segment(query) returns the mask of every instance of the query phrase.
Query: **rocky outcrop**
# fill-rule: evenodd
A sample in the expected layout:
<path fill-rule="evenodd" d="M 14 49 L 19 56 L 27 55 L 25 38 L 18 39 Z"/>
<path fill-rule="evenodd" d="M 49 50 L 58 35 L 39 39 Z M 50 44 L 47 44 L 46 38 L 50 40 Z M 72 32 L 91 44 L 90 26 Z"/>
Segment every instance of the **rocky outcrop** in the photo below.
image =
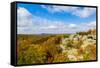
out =
<path fill-rule="evenodd" d="M 69 61 L 78 61 L 91 60 L 95 60 L 96 58 L 96 30 L 94 29 L 92 29 L 86 32 L 83 32 L 75 34 L 71 34 L 68 38 L 64 38 L 62 39 L 62 43 L 60 45 L 61 49 L 62 47 L 62 52 L 66 53 L 68 58 L 69 58 Z"/>

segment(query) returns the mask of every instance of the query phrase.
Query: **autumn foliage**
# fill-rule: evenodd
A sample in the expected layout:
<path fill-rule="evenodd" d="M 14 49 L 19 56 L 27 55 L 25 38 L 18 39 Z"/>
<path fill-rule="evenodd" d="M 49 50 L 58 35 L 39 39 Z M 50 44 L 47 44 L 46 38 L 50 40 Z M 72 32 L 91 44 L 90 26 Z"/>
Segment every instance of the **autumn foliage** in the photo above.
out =
<path fill-rule="evenodd" d="M 74 34 L 53 34 L 55 35 L 51 34 L 52 35 L 48 34 L 32 35 L 20 35 L 20 33 L 17 37 L 17 63 L 18 65 L 27 64 L 34 64 L 51 63 L 66 62 L 77 61 L 81 61 L 96 60 L 96 39 L 95 34 L 96 36 L 96 31 L 94 30 L 90 30 L 86 32 L 81 32 Z"/>

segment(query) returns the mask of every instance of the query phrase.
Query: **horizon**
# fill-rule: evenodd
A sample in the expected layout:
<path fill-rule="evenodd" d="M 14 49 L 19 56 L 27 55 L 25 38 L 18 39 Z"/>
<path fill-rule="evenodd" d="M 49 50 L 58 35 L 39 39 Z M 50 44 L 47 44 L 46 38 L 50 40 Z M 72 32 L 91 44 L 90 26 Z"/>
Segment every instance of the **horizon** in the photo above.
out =
<path fill-rule="evenodd" d="M 33 33 L 35 34 L 30 33 L 24 34 L 26 33 L 20 34 L 17 35 L 51 35 L 49 34 L 54 35 L 67 34 L 75 34 L 80 32 L 75 32 L 77 33 Z M 86 32 L 90 30 L 92 30 L 94 29 L 90 29 L 86 31 L 79 31 L 82 32 Z M 95 30 L 96 30 L 96 29 L 95 28 Z"/>

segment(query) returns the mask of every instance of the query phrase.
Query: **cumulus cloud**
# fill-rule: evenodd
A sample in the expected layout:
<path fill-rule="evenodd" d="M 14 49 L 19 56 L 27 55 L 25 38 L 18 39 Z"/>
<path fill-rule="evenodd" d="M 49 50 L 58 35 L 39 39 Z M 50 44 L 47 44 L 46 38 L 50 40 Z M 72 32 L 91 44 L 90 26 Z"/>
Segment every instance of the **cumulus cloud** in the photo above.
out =
<path fill-rule="evenodd" d="M 24 8 L 18 8 L 17 11 L 17 27 L 18 31 L 17 29 L 18 33 L 24 33 L 25 30 L 29 28 L 27 27 L 28 25 L 28 20 L 27 19 L 29 15 L 30 17 L 30 13 Z"/>
<path fill-rule="evenodd" d="M 55 6 L 47 5 L 49 6 L 45 5 L 41 5 L 41 7 L 47 10 L 52 13 L 61 12 L 71 12 L 79 8 L 80 7 L 76 7 L 66 6 Z"/>
<path fill-rule="evenodd" d="M 96 21 L 91 21 L 89 22 L 84 22 L 80 24 L 78 24 L 78 27 L 77 27 L 80 33 L 81 30 L 82 31 L 86 31 L 90 29 L 96 29 Z"/>
<path fill-rule="evenodd" d="M 52 31 L 53 29 L 57 29 L 58 27 L 60 27 L 60 26 L 64 26 L 64 24 L 60 22 L 57 22 L 57 21 L 50 21 L 50 20 L 33 15 L 28 10 L 22 7 L 19 7 L 17 10 L 19 11 L 17 12 L 17 28 L 19 29 L 17 31 L 18 31 L 18 34 L 28 34 L 29 33 L 29 34 L 32 34 L 33 33 L 34 34 L 35 33 L 49 32 L 49 31 Z M 52 30 L 49 29 L 52 29 Z M 51 22 L 53 22 L 51 23 Z M 52 24 L 53 23 L 53 24 Z"/>
<path fill-rule="evenodd" d="M 94 27 L 96 27 L 96 21 L 93 21 L 89 23 L 88 22 L 87 26 Z"/>
<path fill-rule="evenodd" d="M 69 28 L 77 28 L 77 25 L 75 24 L 69 24 Z"/>
<path fill-rule="evenodd" d="M 87 23 L 83 25 L 84 24 L 79 24 L 71 23 L 70 21 L 70 23 L 59 21 L 47 20 L 49 19 L 38 17 L 40 16 L 36 16 L 32 14 L 26 9 L 22 7 L 20 7 L 16 10 L 18 10 L 17 15 L 18 19 L 17 17 L 17 28 L 18 34 L 34 34 L 49 33 L 54 33 L 52 34 L 58 33 L 56 34 L 61 33 L 75 33 L 80 31 L 84 31 L 89 29 L 95 26 L 96 26 L 96 22 L 94 21 Z M 59 11 L 57 9 L 54 10 Z"/>
<path fill-rule="evenodd" d="M 19 7 L 17 12 L 18 12 L 19 15 L 23 17 L 23 16 L 27 16 L 31 15 L 29 11 L 28 12 L 25 8 L 21 7 L 22 8 Z"/>
<path fill-rule="evenodd" d="M 85 18 L 90 16 L 97 10 L 94 8 L 86 8 L 88 7 L 81 9 L 76 9 L 75 12 L 71 13 L 74 15 L 78 16 L 82 18 Z"/>
<path fill-rule="evenodd" d="M 41 5 L 41 7 L 47 10 L 52 13 L 62 12 L 66 12 L 71 14 L 82 18 L 86 18 L 92 15 L 96 10 L 95 8 L 85 7 L 79 7 L 65 6 L 51 6 Z"/>
<path fill-rule="evenodd" d="M 51 25 L 47 26 L 41 27 L 41 29 L 54 29 L 58 28 L 58 27 L 54 25 Z"/>

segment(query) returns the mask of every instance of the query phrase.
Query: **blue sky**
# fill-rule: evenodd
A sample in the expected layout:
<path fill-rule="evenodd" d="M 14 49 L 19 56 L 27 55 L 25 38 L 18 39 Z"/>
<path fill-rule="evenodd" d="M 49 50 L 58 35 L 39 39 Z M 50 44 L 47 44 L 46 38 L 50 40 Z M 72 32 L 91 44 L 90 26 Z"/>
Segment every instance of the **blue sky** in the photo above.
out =
<path fill-rule="evenodd" d="M 49 33 L 59 34 L 62 33 L 75 33 L 81 31 L 85 31 L 96 27 L 96 8 L 84 7 L 68 6 L 64 6 L 50 5 L 46 5 L 40 4 L 42 5 L 32 4 L 28 4 L 18 3 L 17 6 L 17 21 L 18 19 L 17 28 L 18 34 L 34 34 Z"/>

